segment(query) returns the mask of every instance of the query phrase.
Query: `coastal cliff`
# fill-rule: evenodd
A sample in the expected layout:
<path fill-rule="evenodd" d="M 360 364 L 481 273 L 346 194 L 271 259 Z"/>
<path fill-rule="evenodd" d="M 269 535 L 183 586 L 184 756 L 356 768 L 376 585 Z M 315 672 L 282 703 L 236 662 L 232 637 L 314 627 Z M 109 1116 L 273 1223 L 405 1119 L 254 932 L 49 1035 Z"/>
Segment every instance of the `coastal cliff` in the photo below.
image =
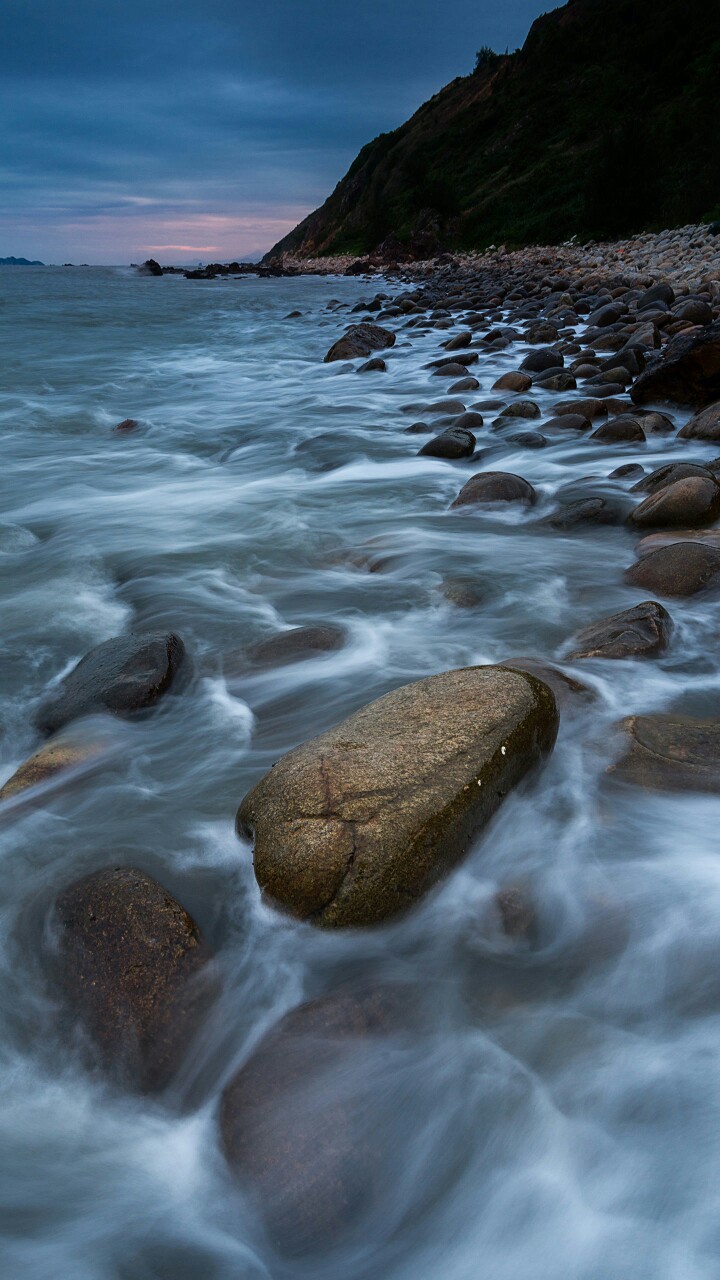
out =
<path fill-rule="evenodd" d="M 661 0 L 572 0 L 534 22 L 523 48 L 510 55 L 484 56 L 473 74 L 458 78 L 423 105 L 407 123 L 367 144 L 329 198 L 271 250 L 266 259 L 286 254 L 370 253 L 390 237 L 389 248 L 424 257 L 440 249 L 484 248 L 491 244 L 557 243 L 570 237 L 607 238 L 720 217 L 720 134 L 717 124 L 720 71 L 720 5 Z"/>

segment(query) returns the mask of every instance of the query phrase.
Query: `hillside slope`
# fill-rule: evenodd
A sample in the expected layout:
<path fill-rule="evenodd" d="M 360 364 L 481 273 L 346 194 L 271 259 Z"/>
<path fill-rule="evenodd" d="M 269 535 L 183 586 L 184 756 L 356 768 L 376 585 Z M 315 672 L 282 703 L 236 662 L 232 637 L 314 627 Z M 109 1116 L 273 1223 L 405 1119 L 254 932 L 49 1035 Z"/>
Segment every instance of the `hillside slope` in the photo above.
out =
<path fill-rule="evenodd" d="M 563 7 L 536 20 L 522 49 L 448 85 L 399 128 L 367 144 L 324 205 L 309 216 L 268 254 L 368 253 L 389 235 L 422 245 L 482 248 L 495 241 L 511 244 L 558 242 L 571 236 L 605 238 L 720 216 L 720 1 L 709 0 L 572 0 Z"/>

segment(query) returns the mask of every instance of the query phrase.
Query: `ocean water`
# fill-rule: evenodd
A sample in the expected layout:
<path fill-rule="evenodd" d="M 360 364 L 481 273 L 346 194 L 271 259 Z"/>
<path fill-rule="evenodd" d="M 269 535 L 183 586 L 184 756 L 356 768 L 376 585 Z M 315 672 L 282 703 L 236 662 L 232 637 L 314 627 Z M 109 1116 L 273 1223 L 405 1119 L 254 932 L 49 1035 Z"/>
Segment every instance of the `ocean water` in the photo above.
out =
<path fill-rule="evenodd" d="M 720 874 L 718 798 L 611 788 L 605 770 L 621 749 L 615 725 L 623 715 L 679 708 L 699 716 L 720 714 L 719 603 L 708 599 L 672 603 L 675 632 L 668 654 L 654 662 L 580 662 L 568 667 L 596 696 L 567 711 L 552 761 L 508 800 L 462 866 L 406 918 L 372 931 L 328 935 L 279 915 L 259 900 L 249 848 L 234 836 L 234 813 L 245 792 L 282 753 L 393 687 L 445 669 L 524 655 L 558 657 L 578 628 L 641 598 L 621 580 L 636 541 L 622 526 L 560 532 L 537 524 L 563 486 L 629 462 L 711 457 L 715 450 L 659 437 L 640 449 L 565 438 L 540 451 L 520 448 L 485 427 L 478 438 L 482 461 L 451 463 L 415 456 L 424 438 L 403 431 L 446 386 L 424 367 L 448 333 L 402 326 L 385 375 L 321 364 L 353 305 L 379 286 L 333 278 L 191 282 L 99 268 L 0 271 L 2 502 L 0 537 L 0 782 L 39 745 L 31 720 L 40 696 L 93 645 L 132 629 L 175 629 L 190 651 L 190 678 L 151 715 L 111 727 L 111 753 L 89 774 L 29 807 L 0 810 L 0 1274 L 10 1280 L 228 1280 L 297 1277 L 333 1280 L 561 1280 L 707 1280 L 720 1274 Z M 403 983 L 424 1009 L 416 1028 L 383 1035 L 363 1051 L 362 1088 L 352 1071 L 324 1078 L 321 1095 L 297 1096 L 319 1127 L 358 1093 L 376 1158 L 371 1195 L 345 1238 L 291 1257 L 272 1244 L 248 1187 L 229 1173 L 217 1136 L 219 1092 L 268 1028 L 303 1000 L 368 983 Z M 216 954 L 221 991 L 172 1089 L 150 1100 L 125 1092 L 96 1072 L 64 1026 L 48 976 L 47 920 L 57 891 L 85 872 L 122 863 L 140 866 L 164 883 L 197 919 Z M 248 646 L 291 625 L 331 622 L 347 628 L 346 647 L 297 664 L 249 673 L 241 657 Z M 521 473 L 541 494 L 534 511 L 448 513 L 449 503 L 475 469 Z M 508 885 L 520 885 L 538 914 L 533 948 L 504 936 L 493 900 Z M 526 349 L 480 356 L 478 401 Z M 459 609 L 442 592 L 449 578 L 474 586 L 478 606 Z M 546 418 L 558 394 L 536 392 Z M 113 432 L 129 416 L 141 422 L 136 433 Z"/>

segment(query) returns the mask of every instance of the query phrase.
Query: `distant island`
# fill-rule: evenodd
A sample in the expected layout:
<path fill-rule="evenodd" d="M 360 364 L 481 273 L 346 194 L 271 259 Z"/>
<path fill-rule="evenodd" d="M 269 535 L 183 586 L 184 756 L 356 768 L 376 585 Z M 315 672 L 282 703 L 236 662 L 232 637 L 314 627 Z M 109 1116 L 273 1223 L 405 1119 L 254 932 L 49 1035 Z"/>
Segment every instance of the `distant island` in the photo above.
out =
<path fill-rule="evenodd" d="M 0 266 L 44 266 L 45 264 L 38 260 L 29 260 L 23 257 L 11 257 L 0 257 Z"/>

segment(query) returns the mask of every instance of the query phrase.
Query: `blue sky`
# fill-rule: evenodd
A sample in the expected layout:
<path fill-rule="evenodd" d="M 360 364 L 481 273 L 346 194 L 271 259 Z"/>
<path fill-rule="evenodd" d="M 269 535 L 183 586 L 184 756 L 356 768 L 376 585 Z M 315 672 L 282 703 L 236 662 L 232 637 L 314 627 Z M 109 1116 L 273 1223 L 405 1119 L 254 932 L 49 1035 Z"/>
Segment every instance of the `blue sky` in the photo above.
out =
<path fill-rule="evenodd" d="M 365 141 L 399 124 L 448 80 L 472 70 L 476 48 L 486 43 L 500 51 L 521 44 L 534 18 L 556 5 L 535 0 L 365 0 L 363 6 L 320 0 L 3 0 L 3 38 L 0 44 L 0 256 L 21 255 L 50 261 L 127 262 L 154 256 L 166 263 L 251 256 L 264 251 L 326 197 Z"/>

